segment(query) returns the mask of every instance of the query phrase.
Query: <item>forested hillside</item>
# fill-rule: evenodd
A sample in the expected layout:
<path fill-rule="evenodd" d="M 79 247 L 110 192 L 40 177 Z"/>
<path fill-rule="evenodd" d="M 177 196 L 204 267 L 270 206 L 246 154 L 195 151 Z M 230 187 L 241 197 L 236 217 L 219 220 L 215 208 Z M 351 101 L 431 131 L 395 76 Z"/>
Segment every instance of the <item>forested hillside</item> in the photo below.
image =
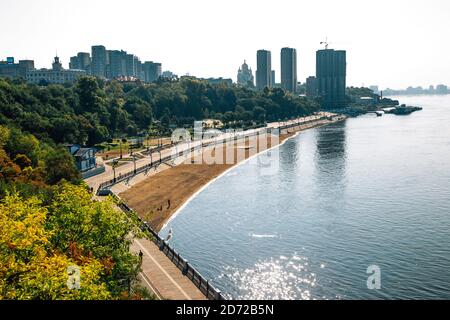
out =
<path fill-rule="evenodd" d="M 112 138 L 144 134 L 150 130 L 156 120 L 164 128 L 173 127 L 192 126 L 194 121 L 209 118 L 219 119 L 228 126 L 242 127 L 308 114 L 318 110 L 318 105 L 312 100 L 290 94 L 281 89 L 266 89 L 263 93 L 237 87 L 228 87 L 224 85 L 210 85 L 194 78 L 185 78 L 175 81 L 162 81 L 151 84 L 122 84 L 114 81 L 107 82 L 86 76 L 73 85 L 65 86 L 56 85 L 42 86 L 31 85 L 18 81 L 0 80 L 0 124 L 19 128 L 23 131 L 33 134 L 39 139 L 50 139 L 56 143 L 75 143 L 92 146 Z"/>

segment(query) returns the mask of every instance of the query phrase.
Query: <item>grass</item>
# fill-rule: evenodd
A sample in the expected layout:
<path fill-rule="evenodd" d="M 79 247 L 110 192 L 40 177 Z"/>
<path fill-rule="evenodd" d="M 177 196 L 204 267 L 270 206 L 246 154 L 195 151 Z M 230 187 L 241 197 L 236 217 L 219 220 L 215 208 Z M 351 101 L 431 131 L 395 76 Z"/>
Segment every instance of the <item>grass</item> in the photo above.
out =
<path fill-rule="evenodd" d="M 119 139 L 116 139 L 111 143 L 104 142 L 95 146 L 101 151 L 97 155 L 106 160 L 118 157 L 120 156 L 120 149 L 122 149 L 122 155 L 129 154 L 130 150 L 130 145 L 127 141 L 126 143 L 121 143 Z M 134 148 L 133 151 L 135 152 L 139 151 L 146 150 L 147 146 L 154 147 L 158 145 L 161 140 L 157 139 L 145 139 L 143 145 L 139 148 Z M 163 145 L 171 143 L 171 138 L 165 136 L 162 140 Z"/>

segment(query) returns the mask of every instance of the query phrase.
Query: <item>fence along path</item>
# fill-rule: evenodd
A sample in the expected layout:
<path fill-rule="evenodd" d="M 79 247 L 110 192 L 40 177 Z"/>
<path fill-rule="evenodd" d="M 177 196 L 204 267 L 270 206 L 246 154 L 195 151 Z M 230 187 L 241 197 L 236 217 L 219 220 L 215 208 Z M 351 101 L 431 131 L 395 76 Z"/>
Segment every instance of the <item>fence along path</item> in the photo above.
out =
<path fill-rule="evenodd" d="M 143 252 L 143 257 L 142 266 L 143 280 L 160 296 L 165 299 L 176 300 L 227 300 L 218 289 L 217 289 L 207 280 L 163 239 L 146 223 L 138 217 L 141 224 L 141 228 L 148 231 L 151 235 L 152 240 L 144 239 L 135 239 L 131 247 L 132 252 Z M 127 214 L 137 217 L 136 213 L 124 203 L 117 196 L 113 195 L 119 202 L 119 208 Z"/>

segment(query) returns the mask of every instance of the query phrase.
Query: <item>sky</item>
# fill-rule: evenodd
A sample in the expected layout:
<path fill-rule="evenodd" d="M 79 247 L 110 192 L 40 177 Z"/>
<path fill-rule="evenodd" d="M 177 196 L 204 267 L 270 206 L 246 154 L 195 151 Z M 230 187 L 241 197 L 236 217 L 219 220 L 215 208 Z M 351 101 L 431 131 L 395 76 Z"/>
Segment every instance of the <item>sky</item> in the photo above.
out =
<path fill-rule="evenodd" d="M 256 70 L 256 50 L 265 49 L 272 51 L 272 64 L 276 74 L 276 82 L 280 81 L 280 51 L 282 47 L 297 48 L 298 78 L 303 83 L 308 76 L 315 75 L 315 51 L 323 47 L 320 42 L 328 38 L 330 48 L 347 50 L 347 85 L 360 86 L 377 85 L 397 89 L 409 86 L 450 85 L 450 0 L 339 0 L 296 1 L 292 0 L 161 0 L 0 0 L 0 61 L 10 56 L 20 59 L 34 59 L 37 68 L 49 67 L 56 52 L 62 60 L 64 66 L 68 68 L 69 58 L 79 52 L 89 52 L 92 45 L 102 44 L 109 49 L 122 49 L 135 54 L 143 61 L 154 61 L 163 63 L 163 70 L 169 70 L 179 75 L 188 74 L 199 77 L 222 77 L 236 79 L 238 69 L 245 59 L 252 69 Z"/>

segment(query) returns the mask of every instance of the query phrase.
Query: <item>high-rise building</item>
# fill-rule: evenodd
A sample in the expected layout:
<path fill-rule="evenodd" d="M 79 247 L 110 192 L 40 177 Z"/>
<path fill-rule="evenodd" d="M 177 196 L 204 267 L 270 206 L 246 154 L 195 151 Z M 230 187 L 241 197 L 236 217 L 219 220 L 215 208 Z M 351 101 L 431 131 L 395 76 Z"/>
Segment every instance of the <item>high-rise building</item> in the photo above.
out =
<path fill-rule="evenodd" d="M 103 46 L 99 45 L 97 46 L 92 46 L 92 64 L 91 69 L 92 75 L 102 78 L 106 78 L 107 74 L 108 56 L 106 48 Z"/>
<path fill-rule="evenodd" d="M 270 87 L 274 87 L 276 83 L 276 81 L 275 70 L 272 70 L 271 72 Z"/>
<path fill-rule="evenodd" d="M 144 62 L 143 67 L 142 65 L 144 76 L 144 81 L 147 82 L 153 82 L 159 79 L 159 78 L 162 74 L 162 67 L 161 63 L 157 63 L 150 61 L 146 61 L 148 62 Z"/>
<path fill-rule="evenodd" d="M 238 71 L 237 80 L 238 85 L 242 85 L 241 86 L 253 88 L 254 86 L 254 78 L 253 73 L 251 69 L 247 64 L 245 60 L 244 61 L 244 62 Z"/>
<path fill-rule="evenodd" d="M 91 65 L 92 63 L 90 53 L 86 52 L 79 52 L 77 55 L 79 62 L 80 69 L 86 71 L 89 75 L 91 72 Z"/>
<path fill-rule="evenodd" d="M 71 69 L 80 69 L 80 64 L 79 60 L 77 56 L 74 56 L 70 58 L 69 67 Z"/>
<path fill-rule="evenodd" d="M 143 69 L 143 64 L 138 57 L 136 65 L 136 73 L 137 73 L 136 77 L 141 80 L 145 80 L 145 75 Z"/>
<path fill-rule="evenodd" d="M 437 85 L 436 88 L 435 92 L 438 94 L 448 94 L 448 87 L 446 85 L 440 84 L 441 85 Z"/>
<path fill-rule="evenodd" d="M 256 82 L 256 86 L 258 90 L 262 90 L 266 87 L 272 87 L 272 77 L 271 56 L 271 52 L 266 50 L 257 50 L 257 61 Z"/>
<path fill-rule="evenodd" d="M 323 50 L 318 50 L 316 54 L 316 74 L 318 89 L 318 94 L 321 99 L 321 103 L 324 108 L 341 108 L 346 106 L 346 98 L 345 94 L 346 88 L 346 51 L 340 50 L 327 49 Z"/>
<path fill-rule="evenodd" d="M 70 58 L 69 68 L 72 69 L 84 70 L 85 71 L 89 74 L 91 73 L 91 58 L 89 53 L 83 52 L 79 52 L 77 55 Z"/>
<path fill-rule="evenodd" d="M 312 98 L 317 96 L 317 91 L 318 93 L 317 86 L 317 81 L 316 77 L 312 76 L 311 76 L 306 79 L 306 94 L 308 97 L 312 97 Z"/>
<path fill-rule="evenodd" d="M 297 88 L 297 56 L 296 49 L 290 48 L 281 48 L 281 84 L 282 88 L 288 91 L 292 92 L 296 92 Z"/>
<path fill-rule="evenodd" d="M 127 54 L 126 57 L 126 76 L 137 77 L 137 69 L 138 59 L 135 55 L 131 54 Z"/>
<path fill-rule="evenodd" d="M 127 53 L 125 51 L 121 50 L 110 50 L 109 53 L 109 78 L 113 79 L 121 76 L 125 76 L 126 74 L 126 57 Z"/>

